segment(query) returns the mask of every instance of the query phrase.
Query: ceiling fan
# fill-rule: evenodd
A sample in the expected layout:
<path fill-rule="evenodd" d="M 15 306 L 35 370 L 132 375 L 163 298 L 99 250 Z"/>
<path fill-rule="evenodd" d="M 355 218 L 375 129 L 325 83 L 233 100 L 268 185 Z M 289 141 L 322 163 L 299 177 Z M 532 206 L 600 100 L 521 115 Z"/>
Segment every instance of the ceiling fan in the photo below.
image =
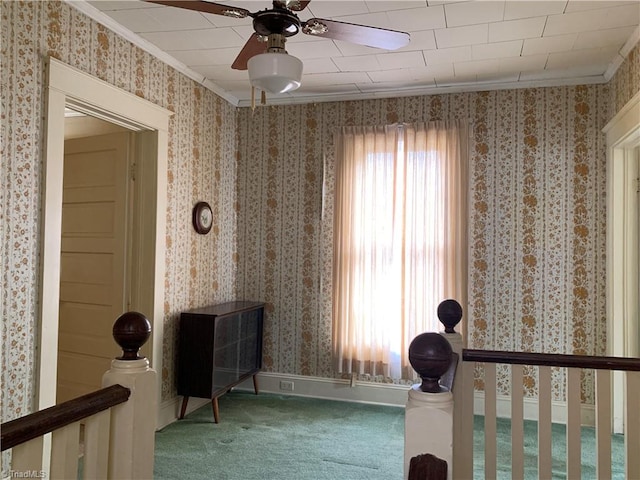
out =
<path fill-rule="evenodd" d="M 203 0 L 144 0 L 149 2 L 235 18 L 253 17 L 254 32 L 241 50 L 231 67 L 238 70 L 248 70 L 252 86 L 274 93 L 282 93 L 294 90 L 299 87 L 302 70 L 302 62 L 295 57 L 288 55 L 284 47 L 287 38 L 302 32 L 307 35 L 345 41 L 356 44 L 389 50 L 394 50 L 408 45 L 410 37 L 408 33 L 375 27 L 317 18 L 301 21 L 295 12 L 306 9 L 311 0 L 273 0 L 272 8 L 256 12 L 251 12 L 243 8 L 215 3 Z"/>

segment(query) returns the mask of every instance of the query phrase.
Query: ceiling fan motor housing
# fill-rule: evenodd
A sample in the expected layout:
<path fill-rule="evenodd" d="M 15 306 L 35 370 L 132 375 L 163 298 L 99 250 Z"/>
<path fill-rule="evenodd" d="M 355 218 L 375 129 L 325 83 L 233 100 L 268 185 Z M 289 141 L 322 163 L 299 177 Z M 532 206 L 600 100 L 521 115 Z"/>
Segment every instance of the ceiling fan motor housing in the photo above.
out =
<path fill-rule="evenodd" d="M 275 8 L 271 10 L 267 10 L 254 14 L 253 26 L 256 33 L 260 35 L 267 36 L 274 34 L 279 34 L 287 37 L 295 35 L 299 32 L 301 23 L 298 17 L 289 10 L 279 8 Z"/>

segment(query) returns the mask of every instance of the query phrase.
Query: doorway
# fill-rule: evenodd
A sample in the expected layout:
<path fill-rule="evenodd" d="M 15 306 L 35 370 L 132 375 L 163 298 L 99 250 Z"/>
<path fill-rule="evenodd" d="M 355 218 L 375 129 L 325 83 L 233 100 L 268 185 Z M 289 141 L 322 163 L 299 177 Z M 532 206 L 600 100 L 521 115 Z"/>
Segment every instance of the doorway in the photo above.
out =
<path fill-rule="evenodd" d="M 604 128 L 607 142 L 607 346 L 609 355 L 621 357 L 640 357 L 640 260 L 639 256 L 640 236 L 640 162 L 638 153 L 640 148 L 640 92 L 632 98 Z M 624 433 L 624 380 L 621 372 L 615 372 L 612 381 L 613 397 L 613 427 L 615 433 Z"/>
<path fill-rule="evenodd" d="M 40 309 L 38 389 L 38 408 L 43 409 L 56 403 L 56 391 L 61 264 L 60 259 L 61 246 L 64 164 L 64 117 L 66 107 L 104 120 L 136 132 L 137 174 L 140 180 L 138 192 L 139 200 L 133 214 L 138 217 L 139 235 L 132 242 L 131 255 L 137 258 L 131 276 L 131 307 L 145 314 L 152 324 L 152 336 L 145 353 L 156 371 L 161 372 L 164 302 L 166 181 L 168 138 L 168 122 L 172 113 L 154 104 L 67 65 L 53 58 L 47 60 L 47 108 L 45 121 L 46 139 L 44 158 L 43 238 Z M 158 382 L 157 398 L 160 402 L 161 382 Z"/>
<path fill-rule="evenodd" d="M 129 300 L 130 268 L 128 260 L 134 223 L 131 212 L 135 196 L 135 184 L 132 172 L 135 135 L 124 128 L 77 112 L 69 111 L 65 119 L 65 138 L 64 153 L 59 325 L 58 334 L 58 362 L 56 404 L 100 389 L 102 376 L 110 367 L 110 361 L 120 353 L 111 335 L 114 319 L 131 308 Z"/>

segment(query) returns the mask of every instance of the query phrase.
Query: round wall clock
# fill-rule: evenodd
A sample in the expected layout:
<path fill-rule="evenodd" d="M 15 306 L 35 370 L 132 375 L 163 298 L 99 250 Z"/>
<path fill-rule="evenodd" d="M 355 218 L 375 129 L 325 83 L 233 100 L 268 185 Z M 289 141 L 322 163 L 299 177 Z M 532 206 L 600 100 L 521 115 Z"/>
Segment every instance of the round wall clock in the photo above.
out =
<path fill-rule="evenodd" d="M 199 202 L 194 206 L 193 213 L 193 225 L 197 233 L 202 234 L 207 234 L 211 230 L 213 221 L 212 211 L 210 205 L 206 202 Z"/>

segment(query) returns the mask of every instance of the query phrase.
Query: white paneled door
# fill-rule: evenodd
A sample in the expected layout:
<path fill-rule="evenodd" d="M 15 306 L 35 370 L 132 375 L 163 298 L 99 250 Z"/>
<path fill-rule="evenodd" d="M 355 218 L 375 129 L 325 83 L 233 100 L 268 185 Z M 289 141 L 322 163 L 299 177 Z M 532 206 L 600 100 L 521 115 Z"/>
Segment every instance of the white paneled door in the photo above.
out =
<path fill-rule="evenodd" d="M 127 290 L 128 201 L 130 188 L 129 156 L 132 133 L 124 132 L 69 140 L 65 141 L 62 224 L 57 387 L 56 399 L 58 403 L 101 388 L 102 375 L 109 369 L 111 360 L 120 353 L 112 337 L 112 327 L 116 318 L 125 311 L 128 299 Z"/>

